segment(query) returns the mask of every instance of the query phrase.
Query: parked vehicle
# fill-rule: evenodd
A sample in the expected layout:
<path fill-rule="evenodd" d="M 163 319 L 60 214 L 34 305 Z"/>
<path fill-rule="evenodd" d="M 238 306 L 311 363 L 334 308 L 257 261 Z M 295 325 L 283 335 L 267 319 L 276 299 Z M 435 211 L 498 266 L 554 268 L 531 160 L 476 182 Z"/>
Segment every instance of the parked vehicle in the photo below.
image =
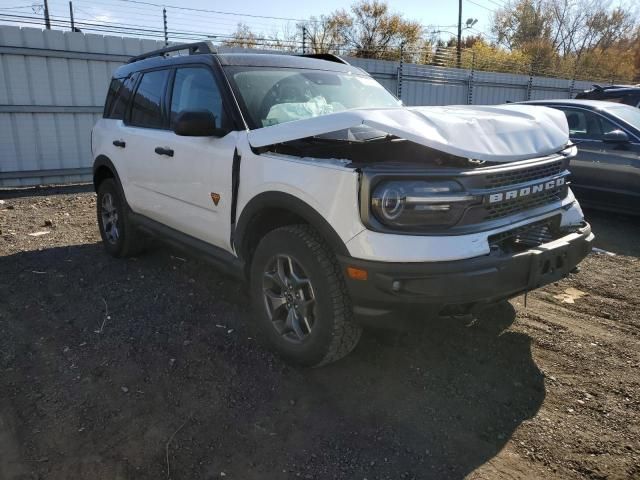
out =
<path fill-rule="evenodd" d="M 624 105 L 599 101 L 575 100 L 546 100 L 525 103 L 555 108 L 564 112 L 568 122 L 570 138 L 578 147 L 578 155 L 571 160 L 571 186 L 582 205 L 621 213 L 640 214 L 640 109 Z"/>
<path fill-rule="evenodd" d="M 585 100 L 599 100 L 624 104 L 634 107 L 640 108 L 640 85 L 616 85 L 606 86 L 594 85 L 592 89 L 578 93 L 575 98 Z"/>
<path fill-rule="evenodd" d="M 566 182 L 569 160 L 577 150 L 569 144 L 566 120 L 557 110 L 518 105 L 491 107 L 404 107 L 368 74 L 336 57 L 308 58 L 300 55 L 216 54 L 206 43 L 172 47 L 138 57 L 115 71 L 102 116 L 91 132 L 98 221 L 106 251 L 119 258 L 139 252 L 142 233 L 158 235 L 202 254 L 247 282 L 257 320 L 267 339 L 285 358 L 301 364 L 317 366 L 334 361 L 352 351 L 360 337 L 362 324 L 396 322 L 400 311 L 445 315 L 460 314 L 525 292 L 567 275 L 590 251 L 593 234 Z M 178 49 L 187 49 L 191 55 L 165 57 Z"/>

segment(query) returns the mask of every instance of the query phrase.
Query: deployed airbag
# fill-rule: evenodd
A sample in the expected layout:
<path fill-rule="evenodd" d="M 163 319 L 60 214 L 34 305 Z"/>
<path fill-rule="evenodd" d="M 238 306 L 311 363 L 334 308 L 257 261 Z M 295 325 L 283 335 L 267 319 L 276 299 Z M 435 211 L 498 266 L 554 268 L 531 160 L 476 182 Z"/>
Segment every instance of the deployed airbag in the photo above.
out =
<path fill-rule="evenodd" d="M 282 123 L 330 114 L 336 112 L 344 111 L 345 107 L 335 102 L 329 104 L 324 97 L 317 96 L 312 98 L 305 102 L 299 102 L 279 103 L 271 107 L 265 120 L 263 121 L 265 126 L 270 126 Z"/>

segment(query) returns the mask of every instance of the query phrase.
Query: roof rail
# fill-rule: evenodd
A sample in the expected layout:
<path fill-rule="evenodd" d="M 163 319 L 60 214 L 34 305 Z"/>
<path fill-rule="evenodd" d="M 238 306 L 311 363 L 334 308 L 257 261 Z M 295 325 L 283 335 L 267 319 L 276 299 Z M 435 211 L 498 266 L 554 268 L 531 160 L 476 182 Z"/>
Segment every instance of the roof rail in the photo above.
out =
<path fill-rule="evenodd" d="M 189 55 L 202 54 L 208 54 L 217 53 L 211 42 L 205 41 L 193 43 L 176 45 L 148 52 L 138 56 L 131 57 L 127 63 L 131 63 L 145 59 L 160 56 L 165 56 L 169 53 L 178 51 L 187 50 Z"/>
<path fill-rule="evenodd" d="M 298 54 L 297 56 L 303 57 L 312 58 L 344 64 L 347 65 L 351 65 L 347 61 L 336 55 L 328 53 L 313 53 L 311 54 Z"/>

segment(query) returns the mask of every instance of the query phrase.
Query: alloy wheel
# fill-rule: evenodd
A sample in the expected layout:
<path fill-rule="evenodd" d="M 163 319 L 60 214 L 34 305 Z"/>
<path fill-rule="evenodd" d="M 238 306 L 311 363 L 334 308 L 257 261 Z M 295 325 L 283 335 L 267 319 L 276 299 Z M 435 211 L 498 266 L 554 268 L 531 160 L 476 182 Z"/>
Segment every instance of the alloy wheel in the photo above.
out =
<path fill-rule="evenodd" d="M 101 203 L 101 213 L 102 225 L 105 237 L 110 244 L 116 244 L 119 238 L 118 217 L 118 212 L 113 197 L 111 193 L 106 193 L 102 196 Z"/>
<path fill-rule="evenodd" d="M 263 276 L 263 291 L 264 301 L 268 316 L 277 332 L 286 340 L 296 343 L 301 343 L 310 335 L 314 325 L 316 304 L 314 290 L 310 280 L 301 265 L 293 258 L 287 255 L 280 254 L 272 257 L 266 266 Z"/>

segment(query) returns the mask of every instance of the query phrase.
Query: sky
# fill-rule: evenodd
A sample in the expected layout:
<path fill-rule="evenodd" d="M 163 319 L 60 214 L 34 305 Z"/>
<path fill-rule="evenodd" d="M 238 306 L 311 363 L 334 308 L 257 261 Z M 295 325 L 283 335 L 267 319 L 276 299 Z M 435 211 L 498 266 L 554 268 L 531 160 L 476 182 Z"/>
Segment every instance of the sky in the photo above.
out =
<path fill-rule="evenodd" d="M 246 23 L 253 31 L 267 35 L 284 29 L 295 30 L 297 21 L 263 17 L 280 17 L 290 19 L 304 19 L 330 13 L 337 9 L 348 9 L 353 2 L 346 0 L 305 1 L 301 0 L 248 0 L 232 2 L 193 0 L 73 0 L 75 21 L 105 26 L 95 28 L 107 28 L 114 25 L 129 25 L 135 28 L 149 30 L 149 35 L 158 35 L 163 30 L 162 5 L 167 5 L 167 18 L 169 30 L 217 34 L 221 37 L 234 31 L 238 22 Z M 430 30 L 437 30 L 442 39 L 448 39 L 457 32 L 458 0 L 389 0 L 391 10 L 402 14 L 405 18 L 418 21 Z M 42 0 L 0 0 L 0 23 L 6 23 L 10 20 L 21 23 L 25 26 L 41 27 L 40 20 L 42 16 Z M 465 33 L 474 34 L 480 32 L 489 36 L 489 20 L 494 10 L 499 8 L 506 0 L 463 0 L 463 23 L 469 18 L 477 19 L 474 29 Z M 69 16 L 69 0 L 48 0 L 51 18 L 54 22 L 54 28 L 68 28 Z M 124 37 L 133 30 L 122 29 Z M 204 10 L 208 11 L 196 11 L 187 9 Z"/>

